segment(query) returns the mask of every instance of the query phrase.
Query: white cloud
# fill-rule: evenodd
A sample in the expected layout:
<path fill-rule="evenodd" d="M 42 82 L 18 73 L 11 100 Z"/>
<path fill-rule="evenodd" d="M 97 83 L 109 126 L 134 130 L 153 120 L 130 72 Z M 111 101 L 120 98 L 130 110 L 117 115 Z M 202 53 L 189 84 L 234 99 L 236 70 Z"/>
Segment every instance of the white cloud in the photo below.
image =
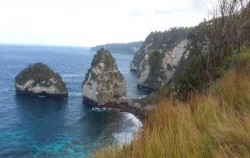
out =
<path fill-rule="evenodd" d="M 76 45 L 87 46 L 112 42 L 125 42 L 143 40 L 151 31 L 160 30 L 162 31 L 175 26 L 190 26 L 198 24 L 202 19 L 207 17 L 206 0 L 126 0 L 71 0 L 0 0 L 0 43 L 15 43 L 38 44 L 61 45 Z"/>

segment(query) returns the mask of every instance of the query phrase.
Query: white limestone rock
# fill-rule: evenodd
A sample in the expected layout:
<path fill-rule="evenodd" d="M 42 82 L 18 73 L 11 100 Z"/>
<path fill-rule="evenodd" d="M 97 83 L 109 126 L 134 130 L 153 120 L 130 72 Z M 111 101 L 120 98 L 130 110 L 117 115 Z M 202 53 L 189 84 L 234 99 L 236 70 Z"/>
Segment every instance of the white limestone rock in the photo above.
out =
<path fill-rule="evenodd" d="M 51 69 L 46 65 L 42 63 L 37 63 L 27 67 L 18 74 L 15 79 L 15 87 L 16 91 L 18 94 L 22 94 L 34 96 L 38 96 L 57 97 L 67 97 L 68 95 L 67 89 L 59 74 L 53 72 L 53 70 Z"/>
<path fill-rule="evenodd" d="M 137 71 L 138 75 L 137 86 L 148 89 L 158 89 L 165 85 L 168 81 L 172 79 L 174 73 L 176 68 L 177 67 L 182 56 L 184 56 L 183 53 L 187 51 L 186 48 L 189 42 L 187 39 L 188 38 L 188 34 L 190 30 L 187 28 L 173 28 L 163 32 L 151 32 L 146 38 L 144 42 L 141 47 L 135 55 L 130 65 L 130 70 Z"/>
<path fill-rule="evenodd" d="M 137 83 L 139 87 L 142 87 L 152 89 L 158 89 L 165 85 L 173 76 L 175 69 L 179 62 L 186 49 L 188 43 L 188 39 L 182 39 L 176 46 L 170 50 L 163 51 L 162 49 L 156 49 L 148 50 L 145 55 L 141 62 L 138 73 L 139 73 Z"/>
<path fill-rule="evenodd" d="M 95 103 L 99 106 L 101 106 L 105 105 L 109 103 L 113 104 L 114 103 L 118 103 L 122 101 L 125 96 L 126 98 L 126 83 L 124 78 L 118 69 L 117 64 L 116 66 L 115 60 L 109 52 L 109 51 L 102 48 L 97 53 L 94 57 L 93 61 L 92 62 L 91 67 L 86 75 L 85 79 L 83 83 L 82 90 L 83 96 L 85 100 L 89 100 Z"/>

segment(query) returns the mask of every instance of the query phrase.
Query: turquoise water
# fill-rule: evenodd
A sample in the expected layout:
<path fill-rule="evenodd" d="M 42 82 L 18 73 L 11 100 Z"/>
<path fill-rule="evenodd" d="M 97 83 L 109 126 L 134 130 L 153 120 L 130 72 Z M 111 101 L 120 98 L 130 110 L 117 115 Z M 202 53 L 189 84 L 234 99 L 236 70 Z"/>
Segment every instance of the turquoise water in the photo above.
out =
<path fill-rule="evenodd" d="M 94 53 L 85 48 L 55 47 L 21 46 L 1 45 L 0 48 L 0 157 L 82 157 L 80 158 L 88 157 L 96 149 L 101 146 L 105 146 L 112 143 L 122 144 L 130 140 L 134 132 L 142 125 L 136 117 L 128 113 L 122 113 L 111 110 L 105 110 L 89 107 L 82 102 L 81 85 L 85 75 L 91 63 Z M 14 79 L 18 72 L 30 64 L 39 61 L 44 62 L 61 75 L 67 86 L 69 92 L 69 96 L 67 100 L 63 100 L 31 97 L 16 95 L 14 88 Z M 136 74 L 129 71 L 129 65 L 133 57 L 132 55 L 120 54 L 113 54 L 120 70 L 127 82 L 127 96 L 133 97 L 148 93 L 137 89 L 136 84 Z"/>

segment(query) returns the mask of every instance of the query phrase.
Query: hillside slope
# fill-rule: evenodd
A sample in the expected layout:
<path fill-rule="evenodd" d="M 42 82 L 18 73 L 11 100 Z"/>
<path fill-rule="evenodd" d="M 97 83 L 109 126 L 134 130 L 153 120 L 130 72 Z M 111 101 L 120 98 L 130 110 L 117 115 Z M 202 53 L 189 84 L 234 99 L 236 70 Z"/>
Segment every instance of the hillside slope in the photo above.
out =
<path fill-rule="evenodd" d="M 236 59 L 236 65 L 225 73 L 222 78 L 217 81 L 211 88 L 201 94 L 190 94 L 186 102 L 181 102 L 172 98 L 167 99 L 161 96 L 156 104 L 156 108 L 148 117 L 145 122 L 144 128 L 134 141 L 130 145 L 121 147 L 123 148 L 113 147 L 97 151 L 93 157 L 98 158 L 112 157 L 123 158 L 127 157 L 132 158 L 147 158 L 186 157 L 194 158 L 207 157 L 250 157 L 250 49 L 247 50 L 240 53 Z"/>

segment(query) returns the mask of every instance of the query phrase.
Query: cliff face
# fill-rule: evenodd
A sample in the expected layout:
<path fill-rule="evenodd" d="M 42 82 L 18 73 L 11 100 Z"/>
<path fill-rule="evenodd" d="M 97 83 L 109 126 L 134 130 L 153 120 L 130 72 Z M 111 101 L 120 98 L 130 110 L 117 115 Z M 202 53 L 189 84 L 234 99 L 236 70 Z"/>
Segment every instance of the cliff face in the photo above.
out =
<path fill-rule="evenodd" d="M 176 67 L 178 64 L 183 54 L 186 50 L 186 47 L 189 43 L 187 39 L 188 32 L 188 28 L 175 28 L 168 31 L 162 32 L 156 32 L 149 34 L 145 41 L 140 49 L 134 57 L 132 63 L 131 61 L 130 69 L 138 72 L 138 78 L 137 82 L 138 86 L 151 89 L 158 89 L 162 87 L 165 83 L 169 81 L 172 77 Z"/>
<path fill-rule="evenodd" d="M 114 103 L 121 102 L 122 99 L 126 97 L 126 83 L 124 78 L 118 69 L 117 64 L 116 66 L 115 60 L 109 52 L 109 51 L 102 48 L 97 53 L 94 57 L 93 61 L 92 62 L 91 67 L 86 75 L 82 88 L 83 97 L 96 103 L 100 106 L 110 103 Z"/>
<path fill-rule="evenodd" d="M 16 76 L 15 81 L 15 88 L 17 93 L 22 94 L 37 96 L 58 97 L 67 97 L 68 95 L 67 89 L 59 74 L 56 73 L 52 70 L 46 65 L 42 63 L 38 63 L 31 65 L 23 70 Z"/>
<path fill-rule="evenodd" d="M 142 61 L 138 71 L 139 73 L 137 82 L 138 86 L 153 89 L 158 89 L 165 85 L 172 77 L 176 67 L 178 64 L 183 54 L 186 50 L 186 47 L 188 43 L 188 40 L 184 39 L 176 46 L 170 51 L 163 52 L 159 52 L 159 50 L 152 50 L 147 53 Z"/>

